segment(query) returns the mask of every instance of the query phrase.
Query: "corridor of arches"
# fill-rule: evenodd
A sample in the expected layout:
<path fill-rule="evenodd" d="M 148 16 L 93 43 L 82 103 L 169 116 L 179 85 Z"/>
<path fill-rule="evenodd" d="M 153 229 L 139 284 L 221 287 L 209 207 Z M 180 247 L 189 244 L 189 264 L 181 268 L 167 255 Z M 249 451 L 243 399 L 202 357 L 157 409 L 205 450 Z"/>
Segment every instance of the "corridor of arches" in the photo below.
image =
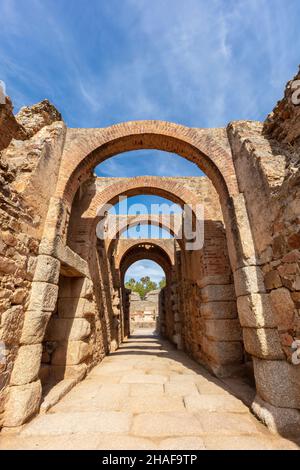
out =
<path fill-rule="evenodd" d="M 294 445 L 274 437 L 252 416 L 250 408 L 274 430 L 290 431 L 298 418 L 297 395 L 293 393 L 293 379 L 282 384 L 296 399 L 288 404 L 282 389 L 273 391 L 269 384 L 273 367 L 286 367 L 289 374 L 296 374 L 285 359 L 276 324 L 266 293 L 262 268 L 263 260 L 258 256 L 244 192 L 240 189 L 232 155 L 225 130 L 196 130 L 169 123 L 148 121 L 124 123 L 105 129 L 68 129 L 57 173 L 57 181 L 45 218 L 31 290 L 31 295 L 20 338 L 21 348 L 34 348 L 35 353 L 22 363 L 22 383 L 17 383 L 18 369 L 13 376 L 12 393 L 7 403 L 8 414 L 4 425 L 11 428 L 28 423 L 17 438 L 21 448 L 34 439 L 43 448 L 43 436 L 64 435 L 66 444 L 72 447 L 70 434 L 75 434 L 79 442 L 85 432 L 88 436 L 88 444 L 99 448 L 114 436 L 116 447 L 127 444 L 147 448 L 159 447 L 196 448 L 230 447 L 229 434 L 235 445 L 272 448 Z M 132 328 L 130 318 L 130 291 L 125 284 L 126 271 L 141 259 L 157 263 L 165 273 L 166 284 L 158 294 L 157 323 L 153 329 Z M 126 159 L 127 153 L 144 149 L 154 152 L 158 150 L 176 154 L 197 166 L 203 173 L 171 176 L 98 176 L 95 168 L 116 156 Z M 179 208 L 169 214 L 163 211 L 152 214 L 120 212 L 121 198 L 160 197 Z M 142 237 L 123 236 L 131 229 L 153 226 L 166 236 L 152 237 L 141 229 Z M 26 399 L 21 403 L 11 398 L 19 386 L 26 387 Z M 290 417 L 284 421 L 285 411 L 289 405 Z M 56 446 L 54 439 L 48 445 Z"/>

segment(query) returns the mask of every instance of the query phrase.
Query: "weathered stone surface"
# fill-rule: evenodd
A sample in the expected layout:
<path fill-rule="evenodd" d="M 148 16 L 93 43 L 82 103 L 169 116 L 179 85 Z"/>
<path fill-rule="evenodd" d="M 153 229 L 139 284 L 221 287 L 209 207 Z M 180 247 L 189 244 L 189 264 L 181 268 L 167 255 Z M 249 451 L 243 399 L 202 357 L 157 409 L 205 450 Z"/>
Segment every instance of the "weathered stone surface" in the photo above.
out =
<path fill-rule="evenodd" d="M 238 269 L 234 273 L 234 277 L 235 289 L 237 297 L 260 292 L 263 293 L 265 292 L 264 280 L 262 272 L 260 268 L 255 266 L 249 266 Z"/>
<path fill-rule="evenodd" d="M 90 335 L 91 331 L 91 327 L 89 321 L 83 318 L 66 319 L 60 318 L 52 318 L 49 323 L 45 337 L 45 341 L 57 341 L 78 340 L 82 340 L 86 338 Z"/>
<path fill-rule="evenodd" d="M 294 316 L 294 303 L 291 298 L 289 290 L 285 288 L 278 288 L 280 289 L 273 290 L 270 294 L 270 298 L 276 320 L 278 328 L 281 330 L 287 330 L 292 327 Z"/>
<path fill-rule="evenodd" d="M 34 282 L 45 282 L 55 284 L 57 284 L 59 277 L 60 264 L 59 260 L 49 256 L 43 255 L 39 255 L 37 259 L 37 264 L 36 269 L 34 275 Z"/>
<path fill-rule="evenodd" d="M 49 283 L 43 282 L 33 282 L 32 287 L 28 309 L 29 310 L 37 310 L 39 309 L 45 311 L 53 311 L 55 307 L 57 299 L 58 290 L 58 286 Z"/>
<path fill-rule="evenodd" d="M 80 297 L 88 299 L 92 296 L 93 292 L 93 286 L 91 280 L 87 278 L 80 278 L 76 279 L 72 278 L 64 278 L 63 282 L 61 283 L 59 295 L 60 298 L 78 298 Z"/>
<path fill-rule="evenodd" d="M 246 296 L 240 296 L 237 300 L 237 304 L 241 326 L 246 327 L 259 328 L 264 327 L 273 328 L 277 326 L 276 320 L 270 304 L 269 295 L 267 294 L 250 294 Z"/>
<path fill-rule="evenodd" d="M 240 324 L 238 319 L 227 319 L 225 320 L 210 320 L 206 321 L 205 326 L 205 333 L 207 337 L 214 340 L 225 341 L 238 341 L 242 340 L 242 333 Z"/>
<path fill-rule="evenodd" d="M 282 285 L 281 279 L 279 274 L 278 271 L 274 270 L 267 272 L 264 277 L 265 285 L 266 289 L 273 289 L 281 287 Z"/>
<path fill-rule="evenodd" d="M 88 344 L 82 341 L 70 341 L 67 343 L 60 343 L 57 348 L 54 352 L 52 356 L 52 364 L 57 365 L 75 365 L 79 364 L 85 360 L 90 354 L 90 349 Z"/>
<path fill-rule="evenodd" d="M 21 339 L 21 344 L 33 344 L 40 343 L 43 341 L 47 325 L 52 312 L 51 311 L 35 310 L 26 311 L 25 316 L 22 332 Z"/>
<path fill-rule="evenodd" d="M 23 385 L 33 381 L 37 379 L 40 366 L 42 350 L 42 344 L 34 344 L 32 345 L 24 345 L 19 348 L 17 356 L 12 373 L 11 378 L 11 385 Z"/>
<path fill-rule="evenodd" d="M 285 361 L 272 361 L 259 359 L 254 357 L 253 359 L 254 369 L 257 391 L 261 398 L 272 405 L 284 408 L 300 408 L 300 371 L 299 367 L 290 364 Z"/>
<path fill-rule="evenodd" d="M 207 286 L 201 289 L 202 298 L 204 302 L 217 301 L 231 301 L 235 299 L 234 289 L 234 285 L 228 284 L 230 285 L 213 285 Z"/>
<path fill-rule="evenodd" d="M 243 333 L 244 345 L 247 352 L 252 355 L 264 359 L 284 359 L 285 357 L 281 347 L 279 335 L 277 329 L 265 328 L 243 328 Z"/>
<path fill-rule="evenodd" d="M 83 298 L 59 298 L 58 303 L 58 313 L 59 317 L 64 318 L 81 318 L 95 315 L 95 305 L 93 302 Z"/>
<path fill-rule="evenodd" d="M 49 125 L 56 121 L 61 121 L 62 119 L 61 115 L 51 103 L 47 100 L 44 100 L 39 103 L 30 107 L 22 107 L 16 116 L 17 122 L 25 129 L 27 137 L 28 138 L 32 137 L 36 133 L 45 126 Z"/>
<path fill-rule="evenodd" d="M 11 427 L 19 426 L 26 422 L 26 421 L 38 411 L 40 403 L 42 391 L 40 381 L 36 381 L 26 385 L 14 386 L 10 387 L 8 401 L 4 418 L 4 426 Z"/>
<path fill-rule="evenodd" d="M 257 395 L 251 407 L 254 414 L 267 426 L 269 430 L 275 434 L 279 433 L 279 434 L 290 437 L 294 436 L 298 437 L 300 428 L 300 411 L 292 408 L 282 408 L 273 406 L 262 399 Z"/>
<path fill-rule="evenodd" d="M 237 318 L 237 306 L 235 301 L 223 301 L 215 302 L 211 301 L 213 302 L 209 302 L 201 304 L 200 309 L 201 315 L 205 318 L 226 319 Z"/>
<path fill-rule="evenodd" d="M 215 341 L 204 337 L 202 345 L 203 351 L 206 355 L 210 357 L 219 364 L 224 364 L 239 363 L 242 359 L 243 352 L 242 343 L 238 341 L 234 342 Z"/>

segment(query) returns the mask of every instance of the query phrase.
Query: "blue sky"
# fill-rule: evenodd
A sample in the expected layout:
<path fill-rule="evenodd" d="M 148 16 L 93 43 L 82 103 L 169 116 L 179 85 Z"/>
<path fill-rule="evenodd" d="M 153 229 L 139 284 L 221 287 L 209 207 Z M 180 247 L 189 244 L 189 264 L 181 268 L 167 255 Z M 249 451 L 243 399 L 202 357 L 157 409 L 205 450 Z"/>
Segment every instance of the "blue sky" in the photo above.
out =
<path fill-rule="evenodd" d="M 148 260 L 143 260 L 136 262 L 131 265 L 126 272 L 125 277 L 125 282 L 132 278 L 137 280 L 146 275 L 148 275 L 152 280 L 158 284 L 161 279 L 165 277 L 165 274 L 162 268 L 156 263 L 152 261 Z"/>
<path fill-rule="evenodd" d="M 239 119 L 263 120 L 282 96 L 285 84 L 298 71 L 300 44 L 300 0 L 88 0 L 0 0 L 0 77 L 6 84 L 7 93 L 12 99 L 17 112 L 22 105 L 29 105 L 47 98 L 56 105 L 69 127 L 103 127 L 127 120 L 154 119 L 171 121 L 194 127 L 216 127 L 226 125 L 229 121 Z M 179 157 L 161 152 L 145 151 L 114 157 L 95 170 L 101 176 L 132 176 L 147 174 L 170 176 L 200 175 L 198 168 Z"/>

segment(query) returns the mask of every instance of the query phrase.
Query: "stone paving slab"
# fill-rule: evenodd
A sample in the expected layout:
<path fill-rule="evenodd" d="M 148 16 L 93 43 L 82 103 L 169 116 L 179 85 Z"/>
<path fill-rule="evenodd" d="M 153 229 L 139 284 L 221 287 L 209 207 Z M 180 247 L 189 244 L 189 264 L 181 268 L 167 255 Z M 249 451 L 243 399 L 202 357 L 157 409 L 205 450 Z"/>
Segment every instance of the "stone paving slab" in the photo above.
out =
<path fill-rule="evenodd" d="M 195 436 L 203 434 L 203 429 L 201 421 L 196 418 L 192 413 L 184 412 L 175 412 L 173 413 L 146 413 L 140 414 L 134 417 L 132 433 L 137 436 L 149 437 L 174 436 Z"/>
<path fill-rule="evenodd" d="M 27 425 L 20 433 L 21 436 L 55 436 L 61 434 L 71 434 L 102 433 L 128 433 L 131 426 L 132 420 L 132 415 L 125 412 L 107 411 L 94 411 L 92 412 L 75 412 L 48 414 L 40 416 Z"/>
<path fill-rule="evenodd" d="M 235 413 L 249 413 L 249 409 L 239 400 L 232 396 L 228 395 L 206 395 L 197 393 L 184 396 L 184 403 L 188 411 L 209 411 L 214 412 L 219 411 Z"/>
<path fill-rule="evenodd" d="M 185 411 L 185 406 L 183 400 L 178 397 L 156 396 L 158 395 L 144 394 L 146 395 L 131 397 L 127 398 L 123 404 L 123 411 L 127 411 L 135 414 L 140 413 L 150 412 L 154 413 L 163 412 L 176 412 Z"/>
<path fill-rule="evenodd" d="M 168 343 L 157 338 L 157 337 L 134 337 L 117 351 L 108 356 L 88 374 L 85 380 L 77 385 L 44 415 L 39 415 L 15 434 L 2 434 L 0 438 L 0 449 L 103 449 L 107 450 L 122 449 L 204 450 L 211 449 L 298 449 L 297 443 L 273 435 L 260 423 L 253 416 L 245 405 L 231 394 L 226 383 L 213 377 L 208 371 L 191 360 L 182 351 L 177 351 Z"/>

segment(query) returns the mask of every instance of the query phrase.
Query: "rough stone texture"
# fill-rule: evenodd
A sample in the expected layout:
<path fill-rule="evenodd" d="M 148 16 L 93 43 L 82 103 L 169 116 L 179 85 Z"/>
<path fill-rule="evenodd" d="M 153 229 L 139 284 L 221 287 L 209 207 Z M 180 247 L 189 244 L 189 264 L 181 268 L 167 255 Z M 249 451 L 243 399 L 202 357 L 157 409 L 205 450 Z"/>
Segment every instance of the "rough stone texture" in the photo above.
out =
<path fill-rule="evenodd" d="M 300 405 L 300 369 L 284 361 L 276 361 L 262 360 L 254 357 L 253 359 L 257 390 L 262 399 L 274 406 L 285 408 L 294 408 L 299 409 Z M 287 383 L 289 387 L 285 387 Z"/>
<path fill-rule="evenodd" d="M 281 347 L 279 334 L 277 329 L 265 328 L 243 328 L 243 335 L 244 345 L 247 352 L 253 356 L 258 357 L 264 359 L 284 359 L 284 354 Z"/>
<path fill-rule="evenodd" d="M 42 350 L 41 344 L 35 344 L 33 345 L 24 345 L 19 348 L 17 356 L 12 373 L 11 378 L 11 385 L 23 385 L 31 382 L 37 379 L 40 366 Z"/>
<path fill-rule="evenodd" d="M 262 328 L 263 327 L 269 328 L 273 328 L 277 326 L 276 320 L 272 310 L 268 294 L 258 294 L 254 293 L 246 296 L 242 296 L 238 297 L 237 302 L 238 309 L 239 315 L 239 319 L 242 327 Z"/>
<path fill-rule="evenodd" d="M 257 395 L 251 407 L 254 413 L 262 422 L 266 424 L 270 431 L 274 433 L 274 434 L 279 433 L 286 436 L 294 436 L 298 437 L 300 430 L 300 411 L 290 408 L 281 408 L 273 406 L 263 400 Z"/>
<path fill-rule="evenodd" d="M 41 397 L 41 386 L 40 381 L 36 381 L 26 385 L 16 386 L 10 387 L 7 406 L 7 410 L 4 416 L 4 425 L 8 427 L 15 427 L 20 425 L 27 421 L 30 417 L 36 413 L 39 408 L 40 401 Z"/>
<path fill-rule="evenodd" d="M 89 321 L 83 318 L 67 319 L 60 319 L 54 318 L 50 320 L 45 337 L 45 341 L 62 341 L 67 339 L 70 340 L 81 340 L 86 338 L 90 335 L 91 327 Z"/>
<path fill-rule="evenodd" d="M 57 365 L 76 365 L 84 361 L 90 353 L 88 344 L 82 341 L 70 341 L 66 344 L 59 344 L 58 348 L 54 352 L 52 358 L 52 364 Z"/>
<path fill-rule="evenodd" d="M 298 141 L 300 134 L 300 107 L 295 105 L 292 100 L 293 94 L 295 98 L 299 98 L 299 83 L 297 87 L 295 87 L 294 82 L 300 79 L 300 70 L 291 81 L 288 82 L 285 91 L 284 98 L 278 102 L 275 108 L 268 116 L 264 124 L 264 131 L 268 136 L 281 142 L 284 142 L 292 144 Z"/>
<path fill-rule="evenodd" d="M 62 116 L 48 100 L 44 100 L 39 103 L 30 107 L 22 107 L 16 116 L 17 121 L 26 131 L 27 138 L 31 137 L 44 127 L 50 125 L 54 122 L 58 121 L 62 121 Z"/>

